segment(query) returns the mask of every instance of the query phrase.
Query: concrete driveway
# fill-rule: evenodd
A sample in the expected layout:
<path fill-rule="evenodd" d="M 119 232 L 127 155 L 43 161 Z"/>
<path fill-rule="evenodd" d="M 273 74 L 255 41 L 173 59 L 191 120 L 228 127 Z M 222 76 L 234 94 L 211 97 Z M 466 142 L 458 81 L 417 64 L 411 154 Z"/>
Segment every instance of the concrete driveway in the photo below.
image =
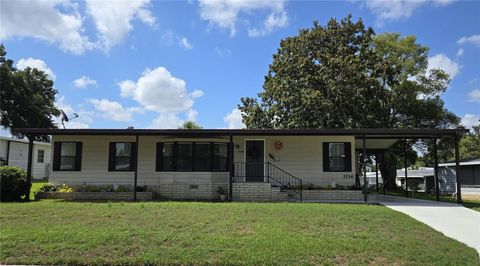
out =
<path fill-rule="evenodd" d="M 480 255 L 480 213 L 457 204 L 416 199 L 376 194 L 370 194 L 368 198 L 370 202 L 377 202 L 391 209 L 404 213 L 421 222 L 422 222 L 447 236 L 462 242 L 471 247 L 476 249 Z"/>

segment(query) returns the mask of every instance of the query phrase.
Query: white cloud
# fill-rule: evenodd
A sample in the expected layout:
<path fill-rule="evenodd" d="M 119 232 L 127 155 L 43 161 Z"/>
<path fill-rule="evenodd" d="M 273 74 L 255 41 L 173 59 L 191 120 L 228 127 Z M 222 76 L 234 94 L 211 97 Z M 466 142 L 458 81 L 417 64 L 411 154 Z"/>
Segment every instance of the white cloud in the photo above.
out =
<path fill-rule="evenodd" d="M 121 122 L 128 122 L 132 120 L 132 114 L 136 112 L 141 112 L 143 109 L 136 107 L 128 108 L 124 108 L 121 104 L 115 101 L 111 101 L 106 99 L 92 99 L 88 100 L 94 105 L 95 109 L 102 113 L 103 118 L 110 120 Z"/>
<path fill-rule="evenodd" d="M 473 126 L 479 125 L 480 115 L 472 114 L 466 114 L 462 117 L 461 121 L 462 125 L 466 128 L 472 129 L 472 125 Z"/>
<path fill-rule="evenodd" d="M 264 29 L 255 29 L 253 34 L 257 36 L 271 32 L 274 29 L 278 27 L 285 27 L 288 22 L 288 18 L 284 8 L 284 0 L 270 1 L 236 0 L 199 0 L 200 13 L 201 19 L 208 21 L 211 25 L 215 25 L 221 28 L 228 29 L 233 37 L 236 33 L 236 26 L 240 13 L 248 15 L 255 11 L 266 11 L 270 12 L 264 23 Z"/>
<path fill-rule="evenodd" d="M 251 29 L 249 29 L 248 33 L 250 37 L 257 37 L 266 35 L 272 32 L 275 28 L 279 28 L 284 27 L 288 25 L 288 17 L 286 12 L 284 11 L 283 11 L 279 13 L 271 13 L 268 17 L 264 22 L 264 28 L 262 29 L 255 28 Z"/>
<path fill-rule="evenodd" d="M 451 0 L 367 0 L 365 4 L 367 8 L 377 16 L 377 19 L 380 24 L 386 21 L 393 21 L 408 18 L 411 16 L 414 10 L 425 4 L 430 4 L 433 6 L 445 6 L 454 1 Z"/>
<path fill-rule="evenodd" d="M 222 56 L 227 56 L 232 54 L 232 51 L 230 49 L 226 49 L 218 47 L 215 47 L 215 53 L 217 53 L 217 55 Z"/>
<path fill-rule="evenodd" d="M 224 121 L 229 129 L 236 129 L 245 128 L 245 126 L 243 122 L 242 121 L 242 115 L 240 110 L 238 109 L 233 109 L 232 111 L 225 116 L 224 117 Z"/>
<path fill-rule="evenodd" d="M 193 47 L 189 42 L 187 38 L 184 37 L 179 40 L 179 45 L 183 48 L 187 50 L 189 50 L 193 49 Z"/>
<path fill-rule="evenodd" d="M 198 117 L 198 111 L 192 109 L 188 111 L 187 114 L 187 120 L 194 121 L 196 121 L 197 115 Z"/>
<path fill-rule="evenodd" d="M 116 1 L 113 3 L 110 1 L 106 1 L 86 0 L 87 12 L 93 19 L 97 30 L 101 48 L 108 51 L 111 47 L 121 43 L 128 33 L 133 30 L 132 21 L 137 19 L 150 26 L 155 26 L 155 19 L 148 8 L 150 4 L 150 0 L 144 0 Z"/>
<path fill-rule="evenodd" d="M 86 76 L 83 76 L 73 81 L 75 87 L 80 88 L 85 88 L 89 86 L 95 86 L 97 85 L 97 81 Z"/>
<path fill-rule="evenodd" d="M 48 75 L 49 78 L 54 81 L 56 79 L 56 75 L 54 73 L 47 65 L 43 60 L 38 59 L 34 59 L 30 57 L 26 59 L 23 58 L 17 61 L 16 68 L 22 70 L 28 67 L 33 68 L 35 68 L 41 71 Z"/>
<path fill-rule="evenodd" d="M 195 90 L 189 93 L 186 88 L 186 84 L 184 80 L 174 77 L 165 67 L 158 67 L 154 69 L 147 69 L 137 81 L 126 80 L 122 81 L 118 84 L 120 88 L 122 97 L 127 98 L 131 98 L 138 102 L 142 108 L 151 111 L 157 112 L 159 115 L 155 118 L 150 127 L 161 128 L 176 128 L 184 122 L 177 116 L 183 112 L 189 120 L 195 120 L 198 115 L 197 111 L 193 109 L 194 99 L 202 97 L 204 93 L 200 90 Z"/>
<path fill-rule="evenodd" d="M 476 35 L 472 35 L 467 37 L 462 37 L 456 42 L 460 45 L 462 45 L 466 43 L 470 43 L 475 45 L 479 47 L 480 47 L 480 34 Z"/>
<path fill-rule="evenodd" d="M 190 111 L 194 103 L 193 98 L 203 95 L 203 91 L 195 91 L 192 93 L 188 93 L 186 89 L 186 83 L 181 79 L 172 76 L 170 72 L 163 67 L 158 67 L 154 69 L 147 69 L 137 81 L 126 80 L 119 83 L 122 97 L 131 97 L 143 106 L 145 109 L 161 113 L 177 113 Z"/>
<path fill-rule="evenodd" d="M 154 128 L 171 129 L 178 128 L 182 125 L 184 121 L 179 119 L 175 114 L 159 114 L 152 122 L 149 128 Z"/>
<path fill-rule="evenodd" d="M 428 67 L 427 71 L 429 71 L 432 69 L 440 69 L 444 71 L 449 74 L 451 79 L 452 79 L 460 72 L 461 66 L 457 63 L 448 58 L 446 55 L 442 54 L 438 54 L 436 55 L 428 58 Z"/>
<path fill-rule="evenodd" d="M 63 51 L 75 54 L 81 54 L 85 51 L 93 48 L 94 44 L 89 41 L 87 37 L 83 35 L 83 18 L 77 10 L 78 5 L 67 0 L 63 1 L 59 0 L 52 0 L 50 1 L 2 1 L 0 11 L 1 22 L 0 39 L 4 40 L 8 39 L 30 37 L 36 39 L 58 44 Z"/>
<path fill-rule="evenodd" d="M 89 128 L 89 124 L 93 122 L 93 112 L 80 110 L 76 110 L 70 105 L 66 102 L 64 96 L 60 96 L 57 100 L 55 105 L 60 109 L 64 111 L 68 117 L 73 119 L 68 122 L 64 123 L 66 128 Z M 61 117 L 54 118 L 54 120 L 58 127 L 62 127 L 61 121 Z M 78 118 L 73 118 L 75 113 L 78 114 Z"/>
<path fill-rule="evenodd" d="M 468 95 L 468 101 L 471 102 L 475 102 L 480 103 L 480 89 L 475 89 L 471 91 Z"/>
<path fill-rule="evenodd" d="M 461 48 L 457 51 L 457 55 L 456 53 L 457 57 L 463 56 L 464 52 L 464 50 L 465 49 Z"/>

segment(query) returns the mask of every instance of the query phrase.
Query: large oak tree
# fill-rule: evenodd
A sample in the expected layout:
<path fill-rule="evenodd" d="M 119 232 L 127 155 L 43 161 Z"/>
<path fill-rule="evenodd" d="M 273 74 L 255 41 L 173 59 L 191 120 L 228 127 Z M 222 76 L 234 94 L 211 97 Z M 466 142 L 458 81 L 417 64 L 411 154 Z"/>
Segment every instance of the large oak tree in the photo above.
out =
<path fill-rule="evenodd" d="M 243 115 L 243 121 L 248 128 L 434 128 L 444 128 L 458 125 L 460 119 L 444 107 L 444 103 L 440 97 L 449 84 L 448 74 L 438 68 L 427 72 L 428 60 L 428 48 L 417 43 L 414 36 L 403 37 L 396 33 L 375 34 L 372 28 L 365 27 L 361 19 L 355 22 L 349 16 L 339 21 L 331 19 L 325 27 L 314 21 L 313 27 L 300 30 L 298 35 L 281 40 L 279 49 L 274 55 L 264 82 L 263 91 L 258 94 L 258 98 L 242 98 L 239 107 Z M 382 156 L 380 163 L 382 174 L 387 180 L 387 187 L 394 187 L 395 171 L 401 146 L 398 144 Z M 415 153 L 410 151 L 410 161 L 415 159 Z M 410 148 L 416 141 L 410 141 Z"/>

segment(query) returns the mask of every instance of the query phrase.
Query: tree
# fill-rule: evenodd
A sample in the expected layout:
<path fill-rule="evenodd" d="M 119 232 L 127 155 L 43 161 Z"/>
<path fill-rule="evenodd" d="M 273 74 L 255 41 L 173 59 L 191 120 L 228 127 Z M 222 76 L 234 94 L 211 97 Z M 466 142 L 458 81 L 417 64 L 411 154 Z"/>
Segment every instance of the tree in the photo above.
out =
<path fill-rule="evenodd" d="M 55 105 L 55 96 L 57 92 L 53 87 L 53 83 L 44 72 L 34 68 L 27 68 L 23 70 L 18 70 L 13 67 L 13 61 L 5 58 L 6 53 L 3 43 L 0 48 L 0 124 L 6 129 L 10 129 L 12 135 L 19 137 L 25 137 L 17 132 L 12 131 L 12 129 L 29 127 L 34 128 L 55 128 L 57 127 L 53 120 L 53 117 L 59 116 L 60 112 Z M 48 140 L 47 136 L 36 136 L 35 140 Z"/>
<path fill-rule="evenodd" d="M 480 120 L 478 126 L 473 126 L 472 131 L 463 138 L 460 142 L 460 153 L 462 158 L 480 158 Z"/>
<path fill-rule="evenodd" d="M 300 30 L 298 35 L 283 39 L 265 78 L 262 92 L 258 94 L 258 98 L 242 98 L 239 107 L 243 114 L 243 121 L 248 128 L 404 128 L 408 127 L 421 128 L 443 128 L 458 124 L 460 119 L 446 109 L 440 96 L 448 86 L 449 76 L 438 68 L 427 73 L 428 48 L 417 43 L 414 36 L 402 37 L 396 33 L 375 34 L 372 28 L 366 28 L 360 18 L 356 23 L 349 16 L 339 21 L 332 18 L 324 28 L 315 21 L 312 28 Z M 403 143 L 398 143 L 392 147 L 391 151 L 380 156 L 380 169 L 387 182 L 387 188 L 395 188 L 395 176 L 399 159 L 397 154 L 403 155 Z M 412 149 L 415 139 L 408 142 L 410 163 L 416 160 L 416 154 Z"/>
<path fill-rule="evenodd" d="M 180 129 L 202 129 L 203 127 L 199 125 L 199 124 L 194 121 L 188 120 L 189 121 L 185 121 L 181 127 L 178 128 Z"/>

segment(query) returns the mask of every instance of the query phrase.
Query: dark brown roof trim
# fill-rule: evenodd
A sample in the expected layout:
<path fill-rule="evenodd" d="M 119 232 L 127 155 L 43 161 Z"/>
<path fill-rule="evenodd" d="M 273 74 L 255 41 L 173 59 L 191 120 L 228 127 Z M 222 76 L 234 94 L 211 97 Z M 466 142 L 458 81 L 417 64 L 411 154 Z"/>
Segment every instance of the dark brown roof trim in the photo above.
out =
<path fill-rule="evenodd" d="M 369 138 L 423 138 L 462 135 L 469 131 L 462 128 L 452 129 L 382 129 L 378 128 L 372 129 L 57 129 L 35 128 L 20 128 L 13 131 L 27 135 L 150 135 L 199 136 L 211 137 L 224 136 L 268 136 L 314 136 L 325 135 L 334 136 L 347 135 L 359 137 L 365 136 Z"/>

